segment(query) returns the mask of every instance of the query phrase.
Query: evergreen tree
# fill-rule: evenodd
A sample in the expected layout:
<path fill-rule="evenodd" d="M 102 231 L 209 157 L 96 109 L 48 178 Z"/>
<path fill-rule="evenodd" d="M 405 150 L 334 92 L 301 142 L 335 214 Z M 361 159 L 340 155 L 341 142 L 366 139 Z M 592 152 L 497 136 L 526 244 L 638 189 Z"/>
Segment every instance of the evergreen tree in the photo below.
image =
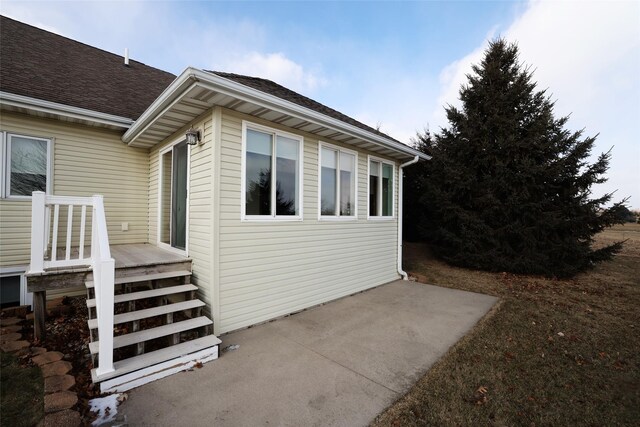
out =
<path fill-rule="evenodd" d="M 460 90 L 461 110 L 449 105 L 446 110 L 449 126 L 433 137 L 427 133 L 419 136 L 417 147 L 434 157 L 420 172 L 421 176 L 408 176 L 409 191 L 422 195 L 418 199 L 420 218 L 406 218 L 415 225 L 413 230 L 430 243 L 435 253 L 453 264 L 486 270 L 542 274 L 554 276 L 570 276 L 598 261 L 608 259 L 621 249 L 621 242 L 596 250 L 592 248 L 593 236 L 606 227 L 619 222 L 624 200 L 604 210 L 603 206 L 611 200 L 611 194 L 591 199 L 591 185 L 604 182 L 611 152 L 601 154 L 592 165 L 587 160 L 597 137 L 583 137 L 583 132 L 570 132 L 564 128 L 569 117 L 554 118 L 553 104 L 545 92 L 537 90 L 530 70 L 519 63 L 517 46 L 500 39 L 490 43 L 480 64 L 473 67 L 467 83 Z"/>

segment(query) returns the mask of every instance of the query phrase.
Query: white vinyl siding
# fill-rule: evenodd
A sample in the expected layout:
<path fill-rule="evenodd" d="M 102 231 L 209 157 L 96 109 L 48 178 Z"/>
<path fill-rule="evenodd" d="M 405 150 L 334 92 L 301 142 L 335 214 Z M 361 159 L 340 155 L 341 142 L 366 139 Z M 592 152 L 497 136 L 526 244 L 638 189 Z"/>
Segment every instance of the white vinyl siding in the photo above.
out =
<path fill-rule="evenodd" d="M 51 193 L 55 195 L 82 196 L 103 194 L 110 244 L 139 243 L 147 241 L 148 229 L 147 203 L 149 163 L 147 150 L 129 147 L 122 143 L 119 132 L 44 119 L 13 113 L 2 112 L 1 131 L 50 140 L 52 152 Z M 0 200 L 0 266 L 29 265 L 30 254 L 31 198 L 9 198 Z M 60 223 L 59 236 L 66 236 L 66 220 Z M 122 231 L 122 225 L 128 222 L 128 231 Z M 79 230 L 74 230 L 75 239 L 79 234 Z M 58 242 L 65 242 L 62 237 Z"/>
<path fill-rule="evenodd" d="M 187 227 L 188 233 L 187 239 L 188 243 L 187 254 L 192 260 L 192 283 L 199 287 L 199 298 L 211 305 L 213 249 L 212 245 L 213 227 L 212 221 L 214 208 L 213 203 L 213 160 L 214 145 L 212 141 L 212 112 L 210 111 L 193 123 L 193 128 L 202 130 L 202 140 L 199 145 L 191 146 L 190 153 L 188 190 L 189 194 L 188 221 Z M 151 149 L 149 153 L 150 171 L 148 178 L 149 193 L 148 198 L 148 216 L 149 224 L 148 243 L 158 245 L 158 213 L 159 153 L 184 135 L 190 125 L 178 131 L 161 143 Z"/>
<path fill-rule="evenodd" d="M 397 221 L 367 221 L 367 186 L 358 186 L 358 218 L 350 221 L 319 221 L 318 182 L 319 141 L 312 135 L 300 132 L 303 139 L 303 222 L 243 222 L 241 197 L 242 161 L 242 120 L 249 120 L 294 134 L 294 130 L 223 109 L 219 161 L 220 199 L 219 208 L 219 254 L 218 277 L 219 309 L 215 326 L 217 334 L 248 326 L 397 279 Z M 357 167 L 359 182 L 367 183 L 367 152 L 359 152 Z M 341 143 L 330 142 L 342 148 L 351 148 Z"/>

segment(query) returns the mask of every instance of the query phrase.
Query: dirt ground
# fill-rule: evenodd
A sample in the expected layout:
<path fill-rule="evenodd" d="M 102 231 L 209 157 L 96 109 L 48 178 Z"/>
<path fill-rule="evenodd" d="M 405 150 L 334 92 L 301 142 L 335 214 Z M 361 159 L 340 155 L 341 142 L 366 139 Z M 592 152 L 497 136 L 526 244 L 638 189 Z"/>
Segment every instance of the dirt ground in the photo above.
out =
<path fill-rule="evenodd" d="M 405 265 L 407 270 L 420 275 L 430 284 L 499 296 L 502 300 L 487 316 L 419 381 L 406 396 L 400 399 L 373 422 L 374 426 L 450 425 L 637 425 L 640 415 L 640 332 L 640 224 L 629 224 L 609 229 L 597 236 L 597 245 L 627 239 L 623 251 L 612 260 L 568 280 L 557 280 L 535 276 L 523 276 L 504 273 L 489 273 L 452 267 L 433 258 L 425 245 L 409 244 L 405 245 Z"/>

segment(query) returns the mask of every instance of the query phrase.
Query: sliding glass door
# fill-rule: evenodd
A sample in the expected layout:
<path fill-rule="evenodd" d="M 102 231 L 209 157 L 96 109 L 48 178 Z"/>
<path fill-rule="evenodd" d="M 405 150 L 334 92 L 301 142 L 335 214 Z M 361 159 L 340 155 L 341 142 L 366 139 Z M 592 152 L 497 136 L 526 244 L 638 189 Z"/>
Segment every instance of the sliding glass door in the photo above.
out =
<path fill-rule="evenodd" d="M 177 249 L 186 250 L 187 220 L 188 186 L 188 147 L 186 142 L 181 142 L 161 153 L 160 166 L 159 193 L 159 242 Z"/>

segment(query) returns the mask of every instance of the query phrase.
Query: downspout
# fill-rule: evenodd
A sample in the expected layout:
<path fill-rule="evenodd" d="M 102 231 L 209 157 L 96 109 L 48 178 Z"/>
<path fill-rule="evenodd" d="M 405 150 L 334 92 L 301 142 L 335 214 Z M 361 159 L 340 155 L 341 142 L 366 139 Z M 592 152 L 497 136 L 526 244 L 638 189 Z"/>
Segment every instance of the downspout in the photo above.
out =
<path fill-rule="evenodd" d="M 397 258 L 397 269 L 398 273 L 402 276 L 403 280 L 408 280 L 408 276 L 406 272 L 402 269 L 402 249 L 403 251 L 402 242 L 403 220 L 403 171 L 404 167 L 411 165 L 418 162 L 419 156 L 416 155 L 413 159 L 399 166 L 399 170 L 398 209 L 398 217 Z"/>

